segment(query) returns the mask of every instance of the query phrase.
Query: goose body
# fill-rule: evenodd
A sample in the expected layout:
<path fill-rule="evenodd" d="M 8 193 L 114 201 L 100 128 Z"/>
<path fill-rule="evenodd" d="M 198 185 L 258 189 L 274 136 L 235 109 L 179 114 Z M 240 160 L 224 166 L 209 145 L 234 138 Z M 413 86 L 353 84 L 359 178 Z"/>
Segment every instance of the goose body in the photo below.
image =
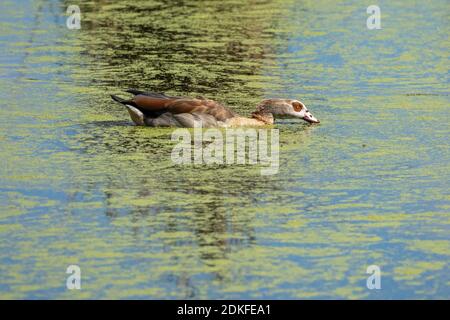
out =
<path fill-rule="evenodd" d="M 228 127 L 251 126 L 263 126 L 273 124 L 275 117 L 290 117 L 301 118 L 309 122 L 318 122 L 300 101 L 283 99 L 272 99 L 264 100 L 257 106 L 257 110 L 253 112 L 251 118 L 240 116 L 228 108 L 213 100 L 206 99 L 202 97 L 195 98 L 191 98 L 172 96 L 168 96 L 162 93 L 146 92 L 135 90 L 129 90 L 126 92 L 134 94 L 133 98 L 127 100 L 111 94 L 112 99 L 120 103 L 126 107 L 132 120 L 136 125 L 156 127 L 193 127 L 197 126 L 208 127 Z"/>

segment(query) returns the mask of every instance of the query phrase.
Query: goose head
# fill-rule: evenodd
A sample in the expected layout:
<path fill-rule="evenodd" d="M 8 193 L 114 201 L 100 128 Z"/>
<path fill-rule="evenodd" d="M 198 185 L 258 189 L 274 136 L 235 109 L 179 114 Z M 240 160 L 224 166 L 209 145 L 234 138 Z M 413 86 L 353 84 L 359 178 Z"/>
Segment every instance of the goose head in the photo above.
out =
<path fill-rule="evenodd" d="M 271 114 L 275 119 L 280 118 L 299 118 L 304 120 L 310 123 L 321 123 L 318 119 L 314 117 L 305 105 L 305 104 L 300 101 L 296 100 L 284 99 L 265 99 L 257 106 L 257 110 L 252 115 Z"/>

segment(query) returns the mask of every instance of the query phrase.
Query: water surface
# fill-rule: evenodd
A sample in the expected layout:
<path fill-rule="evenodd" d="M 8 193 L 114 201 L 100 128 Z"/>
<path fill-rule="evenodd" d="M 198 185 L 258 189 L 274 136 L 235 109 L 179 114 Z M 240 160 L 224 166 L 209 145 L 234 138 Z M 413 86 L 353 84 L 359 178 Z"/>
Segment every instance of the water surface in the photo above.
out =
<path fill-rule="evenodd" d="M 275 299 L 322 298 L 381 299 L 402 298 L 450 298 L 449 137 L 449 3 L 443 0 L 430 3 L 381 1 L 382 30 L 366 29 L 366 8 L 358 1 L 158 1 L 80 1 L 82 30 L 67 30 L 65 10 L 73 1 L 2 1 L 0 5 L 0 183 L 0 298 L 88 298 Z M 170 94 L 210 97 L 232 106 L 238 113 L 247 114 L 264 98 L 279 97 L 302 99 L 322 122 L 317 126 L 284 120 L 275 125 L 280 131 L 280 169 L 277 175 L 261 176 L 258 166 L 176 166 L 170 161 L 172 130 L 133 127 L 125 110 L 110 100 L 109 94 L 119 94 L 130 87 L 166 92 Z M 66 268 L 75 263 L 82 269 L 82 291 L 66 290 Z M 375 263 L 382 269 L 382 290 L 366 289 L 366 267 Z"/>

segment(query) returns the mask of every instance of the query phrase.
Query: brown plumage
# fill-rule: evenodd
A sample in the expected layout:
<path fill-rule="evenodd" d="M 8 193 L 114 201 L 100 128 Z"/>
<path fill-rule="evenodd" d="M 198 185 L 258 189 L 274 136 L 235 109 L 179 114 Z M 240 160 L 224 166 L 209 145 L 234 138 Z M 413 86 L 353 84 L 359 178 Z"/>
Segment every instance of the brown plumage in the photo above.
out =
<path fill-rule="evenodd" d="M 196 98 L 192 98 L 169 96 L 160 93 L 146 92 L 135 90 L 127 90 L 135 96 L 128 100 L 112 95 L 111 97 L 116 101 L 126 106 L 132 119 L 135 124 L 157 127 L 192 127 L 201 125 L 203 127 L 224 127 L 247 126 L 260 126 L 273 124 L 275 116 L 301 118 L 309 122 L 318 122 L 300 101 L 283 99 L 271 99 L 262 101 L 258 106 L 256 111 L 252 114 L 252 118 L 247 118 L 239 116 L 229 109 L 217 102 L 200 97 Z"/>

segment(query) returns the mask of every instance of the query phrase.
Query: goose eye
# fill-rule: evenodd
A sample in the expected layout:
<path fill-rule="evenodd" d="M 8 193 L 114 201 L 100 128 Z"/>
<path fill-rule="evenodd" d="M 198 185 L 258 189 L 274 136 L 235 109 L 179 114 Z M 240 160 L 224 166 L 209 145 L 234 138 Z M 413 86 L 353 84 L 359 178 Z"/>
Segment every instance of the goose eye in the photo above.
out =
<path fill-rule="evenodd" d="M 296 112 L 300 112 L 301 111 L 303 106 L 298 102 L 293 102 L 292 104 L 294 109 Z"/>

